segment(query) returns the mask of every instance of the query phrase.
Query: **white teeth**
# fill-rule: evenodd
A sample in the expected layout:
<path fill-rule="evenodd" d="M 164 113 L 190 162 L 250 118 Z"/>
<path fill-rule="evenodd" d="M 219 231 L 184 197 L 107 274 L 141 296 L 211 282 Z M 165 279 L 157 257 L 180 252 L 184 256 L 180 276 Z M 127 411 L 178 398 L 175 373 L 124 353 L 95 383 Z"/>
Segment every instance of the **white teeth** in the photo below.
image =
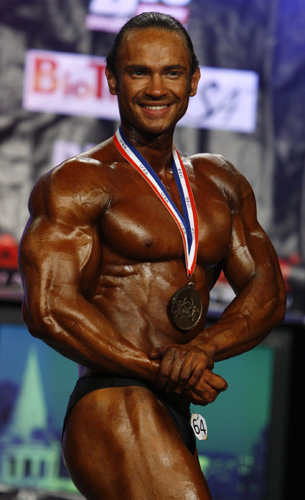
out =
<path fill-rule="evenodd" d="M 147 106 L 143 106 L 148 109 L 159 110 L 167 108 L 167 105 L 150 106 L 146 105 Z"/>

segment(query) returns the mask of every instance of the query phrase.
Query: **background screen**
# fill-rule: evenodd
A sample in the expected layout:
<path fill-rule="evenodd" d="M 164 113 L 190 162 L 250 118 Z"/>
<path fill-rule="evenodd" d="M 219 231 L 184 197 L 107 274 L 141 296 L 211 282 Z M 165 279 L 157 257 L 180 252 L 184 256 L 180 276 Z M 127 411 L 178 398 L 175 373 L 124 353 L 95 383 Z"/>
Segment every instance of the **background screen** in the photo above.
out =
<path fill-rule="evenodd" d="M 21 324 L 8 324 L 0 324 L 0 483 L 22 487 L 33 487 L 55 491 L 76 492 L 62 463 L 60 444 L 62 424 L 68 399 L 77 378 L 77 366 L 28 334 L 26 327 Z M 275 377 L 279 383 L 276 367 L 279 349 L 272 341 L 272 335 L 279 341 L 282 334 L 272 334 L 270 339 L 253 350 L 238 357 L 215 364 L 215 370 L 229 382 L 229 388 L 214 403 L 206 407 L 194 406 L 193 410 L 202 414 L 206 418 L 208 429 L 208 441 L 196 441 L 201 464 L 215 500 L 226 500 L 230 498 L 237 500 L 264 500 L 268 481 L 268 466 L 270 454 L 274 454 L 272 432 L 277 423 L 273 420 Z M 277 443 L 284 439 L 280 432 L 277 436 Z M 287 375 L 282 364 L 282 377 Z M 283 415 L 277 411 L 277 418 L 281 419 Z"/>

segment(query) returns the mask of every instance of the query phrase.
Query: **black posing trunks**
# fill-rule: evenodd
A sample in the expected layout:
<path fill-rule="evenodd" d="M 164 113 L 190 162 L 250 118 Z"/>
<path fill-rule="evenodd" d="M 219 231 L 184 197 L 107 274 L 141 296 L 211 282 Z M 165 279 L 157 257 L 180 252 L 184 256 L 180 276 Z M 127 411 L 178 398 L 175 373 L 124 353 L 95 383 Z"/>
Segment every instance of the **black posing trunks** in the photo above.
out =
<path fill-rule="evenodd" d="M 192 454 L 194 454 L 196 449 L 196 439 L 190 423 L 190 412 L 188 407 L 180 407 L 177 403 L 173 402 L 171 396 L 167 394 L 150 384 L 142 381 L 130 378 L 117 377 L 95 374 L 87 374 L 79 378 L 71 395 L 68 404 L 66 414 L 64 419 L 63 432 L 69 417 L 74 407 L 81 398 L 93 391 L 104 388 L 130 386 L 139 386 L 149 389 L 164 406 L 172 418 L 181 436 L 184 443 Z"/>

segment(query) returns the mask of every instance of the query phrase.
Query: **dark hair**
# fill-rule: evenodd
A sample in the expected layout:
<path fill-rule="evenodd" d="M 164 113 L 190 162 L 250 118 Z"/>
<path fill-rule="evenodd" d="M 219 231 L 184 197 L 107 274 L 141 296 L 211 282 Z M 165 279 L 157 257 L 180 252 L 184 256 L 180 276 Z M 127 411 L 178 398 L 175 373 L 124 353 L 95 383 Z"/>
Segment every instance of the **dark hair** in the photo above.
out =
<path fill-rule="evenodd" d="M 181 34 L 185 40 L 190 53 L 191 63 L 191 75 L 193 75 L 199 64 L 196 56 L 194 52 L 193 44 L 189 35 L 181 23 L 176 19 L 171 16 L 157 12 L 146 12 L 130 19 L 121 29 L 115 38 L 113 46 L 106 59 L 108 69 L 117 77 L 116 67 L 118 51 L 125 33 L 137 29 L 145 29 L 154 27 L 177 32 Z"/>

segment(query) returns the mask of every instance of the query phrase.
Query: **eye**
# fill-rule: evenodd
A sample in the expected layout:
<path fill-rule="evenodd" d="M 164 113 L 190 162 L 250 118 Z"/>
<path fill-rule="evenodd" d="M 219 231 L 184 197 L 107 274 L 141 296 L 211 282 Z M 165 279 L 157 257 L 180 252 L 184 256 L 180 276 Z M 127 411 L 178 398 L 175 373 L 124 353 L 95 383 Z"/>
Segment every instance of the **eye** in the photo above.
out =
<path fill-rule="evenodd" d="M 140 78 L 146 75 L 147 73 L 148 72 L 144 70 L 146 69 L 130 69 L 132 70 L 128 71 L 129 75 L 133 78 Z"/>
<path fill-rule="evenodd" d="M 166 75 L 170 78 L 178 78 L 180 76 L 180 72 L 176 70 L 170 70 L 172 71 L 168 71 Z"/>

